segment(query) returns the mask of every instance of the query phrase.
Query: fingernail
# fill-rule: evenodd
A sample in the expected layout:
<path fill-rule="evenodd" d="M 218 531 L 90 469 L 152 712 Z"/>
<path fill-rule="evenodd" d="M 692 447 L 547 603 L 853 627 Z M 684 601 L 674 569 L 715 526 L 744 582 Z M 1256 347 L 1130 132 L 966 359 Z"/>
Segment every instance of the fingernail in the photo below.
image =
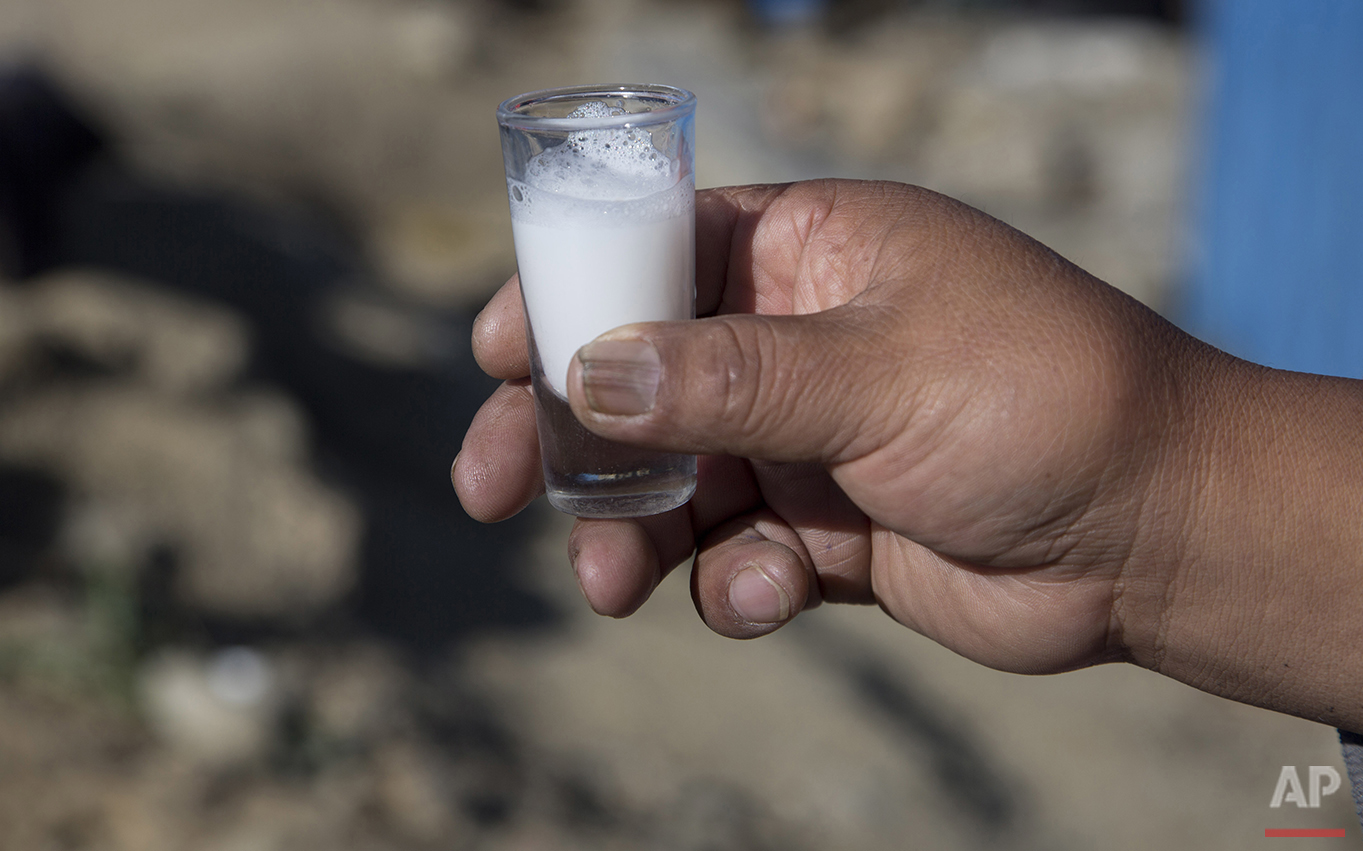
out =
<path fill-rule="evenodd" d="M 762 624 L 782 622 L 790 616 L 790 603 L 787 594 L 767 573 L 757 566 L 751 566 L 740 571 L 731 582 L 729 590 L 730 603 L 735 612 L 748 622 Z"/>
<path fill-rule="evenodd" d="M 649 342 L 634 340 L 607 340 L 588 343 L 579 350 L 578 357 L 582 365 L 583 384 L 588 405 L 598 413 L 629 416 L 647 413 L 654 405 L 661 371 L 660 358 L 655 348 Z"/>

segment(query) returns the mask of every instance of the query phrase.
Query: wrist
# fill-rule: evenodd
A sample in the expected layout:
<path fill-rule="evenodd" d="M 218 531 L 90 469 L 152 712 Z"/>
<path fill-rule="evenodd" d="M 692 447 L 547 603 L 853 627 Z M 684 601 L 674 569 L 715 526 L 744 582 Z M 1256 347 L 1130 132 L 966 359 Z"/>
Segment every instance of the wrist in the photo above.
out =
<path fill-rule="evenodd" d="M 1200 689 L 1232 699 L 1352 729 L 1363 727 L 1363 478 L 1363 450 L 1356 435 L 1363 422 L 1363 383 L 1271 370 L 1204 348 L 1181 383 L 1157 511 L 1151 512 L 1157 545 L 1147 550 L 1139 614 L 1130 644 L 1132 660 Z"/>

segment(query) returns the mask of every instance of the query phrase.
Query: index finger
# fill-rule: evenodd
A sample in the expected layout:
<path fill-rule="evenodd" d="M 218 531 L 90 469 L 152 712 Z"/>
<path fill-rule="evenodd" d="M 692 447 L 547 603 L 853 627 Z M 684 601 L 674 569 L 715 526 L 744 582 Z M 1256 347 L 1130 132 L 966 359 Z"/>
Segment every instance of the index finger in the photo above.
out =
<path fill-rule="evenodd" d="M 784 191 L 785 186 L 755 185 L 698 190 L 695 201 L 696 227 L 696 313 L 701 316 L 722 312 L 752 311 L 752 278 L 753 240 L 763 213 L 774 199 Z"/>
<path fill-rule="evenodd" d="M 523 305 L 518 274 L 512 276 L 493 296 L 474 320 L 472 334 L 472 348 L 475 359 L 481 369 L 492 377 L 504 380 L 514 380 L 529 376 L 530 372 Z"/>

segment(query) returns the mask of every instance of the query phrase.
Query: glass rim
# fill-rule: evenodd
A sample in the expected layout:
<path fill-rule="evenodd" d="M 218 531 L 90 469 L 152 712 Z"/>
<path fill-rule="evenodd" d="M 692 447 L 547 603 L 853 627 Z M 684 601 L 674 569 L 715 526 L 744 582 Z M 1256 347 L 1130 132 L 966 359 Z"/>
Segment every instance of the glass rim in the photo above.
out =
<path fill-rule="evenodd" d="M 497 111 L 498 125 L 526 130 L 579 131 L 624 128 L 657 124 L 679 119 L 693 112 L 698 101 L 691 91 L 672 86 L 653 84 L 621 84 L 617 85 L 586 85 L 547 89 L 529 92 L 510 98 L 499 105 Z M 518 110 L 548 100 L 597 96 L 604 98 L 630 94 L 659 96 L 671 102 L 659 108 L 616 116 L 570 118 L 526 115 Z"/>

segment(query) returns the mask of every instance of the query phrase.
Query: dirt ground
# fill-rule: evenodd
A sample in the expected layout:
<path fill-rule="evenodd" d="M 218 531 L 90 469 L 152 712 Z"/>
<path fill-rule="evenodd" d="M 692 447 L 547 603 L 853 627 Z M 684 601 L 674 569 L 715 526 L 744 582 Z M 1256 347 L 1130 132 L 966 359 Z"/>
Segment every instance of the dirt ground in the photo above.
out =
<path fill-rule="evenodd" d="M 959 5 L 836 4 L 828 27 L 770 31 L 733 3 L 648 0 L 566 0 L 500 5 L 470 0 L 9 0 L 0 6 L 0 64 L 38 68 L 103 143 L 56 185 L 38 268 L 0 283 L 0 849 L 274 851 L 316 849 L 1240 849 L 1260 844 L 1267 827 L 1357 827 L 1346 794 L 1327 796 L 1322 809 L 1268 808 L 1282 766 L 1341 765 L 1332 729 L 1215 699 L 1129 666 L 1032 679 L 979 668 L 895 625 L 874 609 L 822 607 L 768 638 L 740 644 L 711 635 L 695 615 L 683 576 L 672 576 L 638 615 L 621 622 L 594 617 L 582 602 L 565 558 L 567 519 L 540 505 L 501 527 L 482 527 L 463 516 L 445 477 L 470 415 L 492 386 L 473 366 L 466 338 L 473 313 L 514 268 L 493 108 L 527 89 L 601 80 L 670 82 L 697 92 L 699 185 L 840 176 L 911 181 L 960 197 L 1021 228 L 1157 309 L 1174 304 L 1185 254 L 1197 107 L 1197 48 L 1172 24 L 1114 16 L 1044 17 Z"/>

